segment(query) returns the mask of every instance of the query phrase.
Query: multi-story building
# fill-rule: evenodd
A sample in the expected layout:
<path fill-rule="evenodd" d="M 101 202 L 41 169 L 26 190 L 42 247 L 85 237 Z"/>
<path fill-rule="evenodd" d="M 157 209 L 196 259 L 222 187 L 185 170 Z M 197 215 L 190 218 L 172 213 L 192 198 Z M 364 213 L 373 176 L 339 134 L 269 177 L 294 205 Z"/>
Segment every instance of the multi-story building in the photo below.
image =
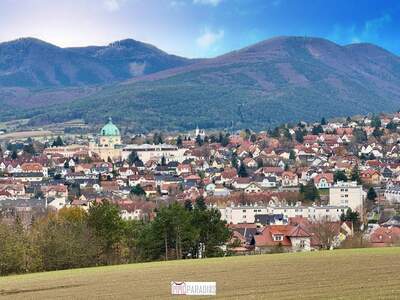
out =
<path fill-rule="evenodd" d="M 256 205 L 239 205 L 237 206 L 233 205 L 222 208 L 219 209 L 221 214 L 221 219 L 226 221 L 230 224 L 249 223 L 256 223 L 256 215 L 274 215 L 281 214 L 286 219 L 296 217 L 306 218 L 311 221 L 325 220 L 334 221 L 340 220 L 340 216 L 347 211 L 350 207 L 339 205 L 327 205 L 319 206 L 315 205 L 309 206 L 304 206 L 299 203 L 295 205 Z"/>
<path fill-rule="evenodd" d="M 122 159 L 127 159 L 132 152 L 136 152 L 137 156 L 145 163 L 150 160 L 154 160 L 159 161 L 164 157 L 166 162 L 173 161 L 181 162 L 190 157 L 185 156 L 185 152 L 189 149 L 180 148 L 174 145 L 164 144 L 155 145 L 147 144 L 143 144 L 141 145 L 126 145 L 122 150 Z"/>
<path fill-rule="evenodd" d="M 363 190 L 361 185 L 358 185 L 357 182 L 344 182 L 340 181 L 335 184 L 329 189 L 329 201 L 330 205 L 337 206 L 346 206 L 350 207 L 353 211 L 357 211 L 361 214 L 363 211 L 366 194 Z"/>

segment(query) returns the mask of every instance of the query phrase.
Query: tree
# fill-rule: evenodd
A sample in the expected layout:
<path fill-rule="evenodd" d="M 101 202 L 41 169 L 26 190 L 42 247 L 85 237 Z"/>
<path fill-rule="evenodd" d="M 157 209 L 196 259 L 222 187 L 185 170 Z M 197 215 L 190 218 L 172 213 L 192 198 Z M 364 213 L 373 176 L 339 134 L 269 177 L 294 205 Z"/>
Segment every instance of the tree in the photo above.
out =
<path fill-rule="evenodd" d="M 375 138 L 380 138 L 383 134 L 383 130 L 380 130 L 379 127 L 375 127 L 372 134 Z"/>
<path fill-rule="evenodd" d="M 320 125 L 316 125 L 318 126 L 313 126 L 312 133 L 314 135 L 318 135 L 324 132 L 322 126 Z"/>
<path fill-rule="evenodd" d="M 248 177 L 248 174 L 245 166 L 243 162 L 244 161 L 241 161 L 238 171 L 238 176 L 241 177 Z"/>
<path fill-rule="evenodd" d="M 351 178 L 350 176 L 351 181 L 355 181 L 359 184 L 361 184 L 361 178 L 359 173 L 358 166 L 354 166 L 351 173 Z"/>
<path fill-rule="evenodd" d="M 29 237 L 24 230 L 19 222 L 15 222 L 14 224 L 6 224 L 0 223 L 0 275 L 5 275 L 17 273 L 33 272 L 42 270 L 42 264 L 40 256 L 38 255 L 36 247 L 31 243 Z"/>
<path fill-rule="evenodd" d="M 201 196 L 197 198 L 195 202 L 195 208 L 199 210 L 206 210 L 207 208 L 204 197 Z"/>
<path fill-rule="evenodd" d="M 202 210 L 196 209 L 193 211 L 192 222 L 193 226 L 198 230 L 198 237 L 196 240 L 196 248 L 195 246 L 196 257 L 209 257 L 222 256 L 223 254 L 220 248 L 231 236 L 230 232 L 226 225 L 226 221 L 221 221 L 221 215 L 219 211 L 215 209 L 207 210 Z"/>
<path fill-rule="evenodd" d="M 320 124 L 322 125 L 326 125 L 327 123 L 325 118 L 323 117 L 321 120 Z"/>
<path fill-rule="evenodd" d="M 380 116 L 376 116 L 376 115 L 372 117 L 371 122 L 371 126 L 375 128 L 376 129 L 380 127 L 381 127 L 382 123 L 381 125 L 381 121 L 379 117 Z"/>
<path fill-rule="evenodd" d="M 219 134 L 218 142 L 224 147 L 226 147 L 229 143 L 230 142 L 229 139 L 229 134 L 223 134 L 221 131 Z"/>
<path fill-rule="evenodd" d="M 100 252 L 102 260 L 108 263 L 113 263 L 118 261 L 119 254 L 118 252 L 121 247 L 118 247 L 124 236 L 124 222 L 121 218 L 119 208 L 115 205 L 104 199 L 102 202 L 93 204 L 89 209 L 88 224 L 99 241 L 100 247 Z"/>
<path fill-rule="evenodd" d="M 315 186 L 313 181 L 311 179 L 305 186 L 303 185 L 300 186 L 300 192 L 303 197 L 305 200 L 314 201 L 318 199 L 319 199 L 319 192 L 317 188 Z"/>
<path fill-rule="evenodd" d="M 197 135 L 195 141 L 197 145 L 201 147 L 202 146 L 204 141 L 203 140 L 200 135 Z"/>
<path fill-rule="evenodd" d="M 366 132 L 362 129 L 358 128 L 356 128 L 353 133 L 355 138 L 356 143 L 360 144 L 368 140 Z"/>
<path fill-rule="evenodd" d="M 298 143 L 303 143 L 304 141 L 304 136 L 302 131 L 300 130 L 296 130 L 295 133 L 295 138 Z"/>
<path fill-rule="evenodd" d="M 295 160 L 296 158 L 296 154 L 292 149 L 289 154 L 289 159 L 291 160 Z"/>
<path fill-rule="evenodd" d="M 320 220 L 314 223 L 313 223 L 310 230 L 314 237 L 318 242 L 321 248 L 324 249 L 328 249 L 326 250 L 332 249 L 335 243 L 336 236 L 340 233 L 337 230 L 337 226 L 336 222 L 331 222 L 328 220 Z"/>
<path fill-rule="evenodd" d="M 153 143 L 157 145 L 159 144 L 163 144 L 163 140 L 162 133 L 155 132 L 153 136 Z"/>
<path fill-rule="evenodd" d="M 348 179 L 344 171 L 340 170 L 339 170 L 334 173 L 334 181 L 336 182 L 340 181 L 347 182 Z"/>
<path fill-rule="evenodd" d="M 56 270 L 91 266 L 97 264 L 98 260 L 98 254 L 97 241 L 88 227 L 83 212 L 79 212 L 75 208 L 71 209 L 63 209 L 62 214 L 58 215 L 51 213 L 35 222 L 33 226 L 33 239 L 35 244 L 38 249 L 38 255 L 41 259 L 44 270 Z"/>
<path fill-rule="evenodd" d="M 236 152 L 234 152 L 233 154 L 232 152 L 231 164 L 233 168 L 238 169 L 238 160 Z"/>
<path fill-rule="evenodd" d="M 56 140 L 53 141 L 52 146 L 53 147 L 59 147 L 64 146 L 64 143 L 61 137 L 59 135 L 56 139 Z"/>
<path fill-rule="evenodd" d="M 377 195 L 374 188 L 372 187 L 370 187 L 367 193 L 367 199 L 373 203 L 374 203 L 376 198 L 377 198 Z"/>
<path fill-rule="evenodd" d="M 30 143 L 23 146 L 23 151 L 28 154 L 33 155 L 37 154 L 36 153 L 36 151 L 33 145 L 33 144 Z"/>
<path fill-rule="evenodd" d="M 161 159 L 161 166 L 166 166 L 167 165 L 165 156 L 163 155 Z"/>
<path fill-rule="evenodd" d="M 397 125 L 392 121 L 391 121 L 386 125 L 386 129 L 390 130 L 390 132 L 396 132 L 397 129 Z"/>
<path fill-rule="evenodd" d="M 178 147 L 182 147 L 183 144 L 182 137 L 179 135 L 176 140 L 176 144 Z"/>
<path fill-rule="evenodd" d="M 130 194 L 133 194 L 137 196 L 142 196 L 146 195 L 145 191 L 144 190 L 140 185 L 141 184 L 138 184 L 132 188 L 130 192 L 132 193 Z"/>
<path fill-rule="evenodd" d="M 16 160 L 18 157 L 17 151 L 15 150 L 13 150 L 11 155 L 11 159 L 14 160 Z"/>
<path fill-rule="evenodd" d="M 128 157 L 127 160 L 127 161 L 129 165 L 133 165 L 141 160 L 140 159 L 138 156 L 136 151 L 131 151 L 131 152 Z"/>
<path fill-rule="evenodd" d="M 354 230 L 357 231 L 360 229 L 361 222 L 359 213 L 357 211 L 353 211 L 349 208 L 346 212 L 341 215 L 341 221 L 343 222 L 347 221 L 352 223 L 353 225 Z"/>
<path fill-rule="evenodd" d="M 184 206 L 187 211 L 192 211 L 193 209 L 193 205 L 191 200 L 190 199 L 186 199 L 184 203 Z"/>

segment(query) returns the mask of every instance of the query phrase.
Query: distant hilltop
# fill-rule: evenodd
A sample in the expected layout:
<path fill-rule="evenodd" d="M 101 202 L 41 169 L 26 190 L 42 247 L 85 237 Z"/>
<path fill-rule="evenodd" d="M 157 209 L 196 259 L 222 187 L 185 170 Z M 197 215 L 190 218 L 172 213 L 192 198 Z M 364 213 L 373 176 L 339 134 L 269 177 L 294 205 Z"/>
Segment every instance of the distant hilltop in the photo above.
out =
<path fill-rule="evenodd" d="M 34 39 L 21 39 L 0 44 L 0 103 L 7 110 L 0 119 L 29 118 L 32 124 L 39 124 L 64 121 L 78 118 L 97 124 L 105 112 L 120 123 L 137 130 L 165 129 L 170 130 L 186 130 L 198 125 L 203 128 L 248 128 L 257 129 L 270 128 L 280 123 L 317 120 L 321 118 L 393 111 L 400 107 L 400 57 L 375 45 L 363 43 L 341 46 L 323 38 L 282 36 L 266 40 L 256 44 L 215 58 L 192 60 L 167 54 L 153 46 L 129 39 L 116 42 L 106 46 L 95 46 L 75 48 L 62 48 Z"/>

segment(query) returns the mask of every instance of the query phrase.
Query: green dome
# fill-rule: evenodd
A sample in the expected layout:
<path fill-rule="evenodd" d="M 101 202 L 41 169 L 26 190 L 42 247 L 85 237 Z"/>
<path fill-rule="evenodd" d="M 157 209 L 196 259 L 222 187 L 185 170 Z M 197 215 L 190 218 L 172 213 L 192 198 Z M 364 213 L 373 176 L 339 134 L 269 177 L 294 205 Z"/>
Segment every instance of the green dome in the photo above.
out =
<path fill-rule="evenodd" d="M 120 134 L 120 132 L 118 128 L 112 123 L 112 119 L 110 118 L 109 117 L 109 121 L 101 130 L 101 136 L 119 136 Z"/>

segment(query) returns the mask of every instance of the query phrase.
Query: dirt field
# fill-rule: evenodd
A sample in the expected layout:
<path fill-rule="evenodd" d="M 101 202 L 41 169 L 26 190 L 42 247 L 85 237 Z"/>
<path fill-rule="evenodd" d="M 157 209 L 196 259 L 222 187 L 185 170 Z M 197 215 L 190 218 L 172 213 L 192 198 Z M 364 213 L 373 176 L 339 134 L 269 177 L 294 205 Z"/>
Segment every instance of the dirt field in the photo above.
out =
<path fill-rule="evenodd" d="M 32 138 L 42 137 L 46 137 L 54 135 L 51 131 L 22 131 L 20 132 L 16 132 L 8 133 L 1 135 L 0 134 L 0 139 L 4 139 L 2 140 L 9 139 L 23 139 L 31 137 Z"/>
<path fill-rule="evenodd" d="M 217 289 L 217 299 L 400 299 L 400 248 L 341 250 L 295 254 L 282 254 L 235 257 L 201 260 L 189 260 L 82 269 L 5 277 L 0 279 L 0 299 L 166 299 L 170 298 L 170 281 L 217 281 Z M 185 299 L 184 295 L 174 298 Z"/>

